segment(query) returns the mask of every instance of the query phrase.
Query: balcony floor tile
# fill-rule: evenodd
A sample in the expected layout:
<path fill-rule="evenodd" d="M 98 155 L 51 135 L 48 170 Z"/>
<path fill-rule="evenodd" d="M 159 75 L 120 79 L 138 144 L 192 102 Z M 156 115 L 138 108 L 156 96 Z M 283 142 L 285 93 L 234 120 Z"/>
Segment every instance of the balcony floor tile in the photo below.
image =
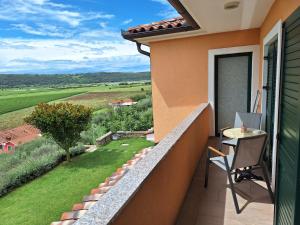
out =
<path fill-rule="evenodd" d="M 207 189 L 204 188 L 204 181 L 205 163 L 206 153 L 202 158 L 197 169 L 183 205 L 178 217 L 176 225 L 273 225 L 273 216 L 274 206 L 271 202 L 264 182 L 245 181 L 235 185 L 238 196 L 239 207 L 243 209 L 240 214 L 236 214 L 230 188 L 229 187 L 226 173 L 214 165 L 211 165 L 210 170 L 209 184 Z M 216 146 L 217 140 L 216 138 L 210 138 L 209 145 Z M 224 151 L 229 151 L 228 149 Z"/>

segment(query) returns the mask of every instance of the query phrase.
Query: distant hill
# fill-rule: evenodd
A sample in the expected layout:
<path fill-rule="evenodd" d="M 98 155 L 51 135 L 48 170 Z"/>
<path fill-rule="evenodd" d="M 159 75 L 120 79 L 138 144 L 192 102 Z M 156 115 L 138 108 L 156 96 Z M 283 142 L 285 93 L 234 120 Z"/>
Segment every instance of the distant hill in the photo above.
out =
<path fill-rule="evenodd" d="M 0 74 L 0 88 L 24 87 L 29 86 L 37 86 L 35 85 L 44 86 L 64 86 L 73 85 L 88 84 L 101 83 L 120 82 L 124 82 L 145 81 L 150 80 L 150 72 L 127 73 L 115 72 L 101 72 L 97 73 L 93 73 L 73 74 L 60 74 L 42 75 L 36 74 L 38 75 L 26 74 Z"/>

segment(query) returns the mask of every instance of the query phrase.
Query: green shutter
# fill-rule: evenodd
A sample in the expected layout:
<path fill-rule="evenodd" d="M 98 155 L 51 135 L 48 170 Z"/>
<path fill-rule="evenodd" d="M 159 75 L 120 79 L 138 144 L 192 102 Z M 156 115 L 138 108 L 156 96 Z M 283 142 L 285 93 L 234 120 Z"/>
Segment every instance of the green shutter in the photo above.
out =
<path fill-rule="evenodd" d="M 281 103 L 280 122 L 280 133 L 278 153 L 278 167 L 277 176 L 276 199 L 276 214 L 275 212 L 276 225 L 300 225 L 300 169 L 299 138 L 300 116 L 300 32 L 300 7 L 297 11 L 290 16 L 284 24 L 284 28 L 283 32 L 284 36 L 283 43 L 283 57 L 282 62 L 283 66 L 282 73 Z"/>
<path fill-rule="evenodd" d="M 268 51 L 268 69 L 267 90 L 267 102 L 266 123 L 266 130 L 269 135 L 268 143 L 267 147 L 266 156 L 266 162 L 270 173 L 271 173 L 272 165 L 272 160 L 273 140 L 274 122 L 275 100 L 276 86 L 277 56 L 277 44 L 278 40 L 277 39 L 271 44 L 270 45 Z"/>

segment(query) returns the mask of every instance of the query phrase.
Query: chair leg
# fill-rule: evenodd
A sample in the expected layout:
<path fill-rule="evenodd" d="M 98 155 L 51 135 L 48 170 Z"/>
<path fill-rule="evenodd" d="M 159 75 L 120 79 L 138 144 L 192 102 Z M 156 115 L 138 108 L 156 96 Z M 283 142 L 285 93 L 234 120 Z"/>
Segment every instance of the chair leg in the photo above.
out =
<path fill-rule="evenodd" d="M 205 177 L 205 182 L 204 187 L 207 188 L 208 184 L 209 171 L 210 157 L 210 152 L 208 151 L 206 162 Z"/>
<path fill-rule="evenodd" d="M 221 130 L 219 140 L 219 149 L 222 153 L 222 148 L 223 134 Z"/>
<path fill-rule="evenodd" d="M 239 205 L 238 203 L 236 194 L 233 181 L 229 166 L 227 159 L 227 157 L 224 158 L 225 161 L 226 169 L 230 185 L 233 199 L 237 215 L 238 214 L 240 213 Z"/>
<path fill-rule="evenodd" d="M 270 182 L 268 177 L 266 167 L 263 165 L 261 165 L 263 172 L 264 179 L 266 183 L 267 187 L 270 197 L 270 198 L 272 202 L 273 204 L 274 202 L 274 197 L 273 192 L 271 188 Z"/>

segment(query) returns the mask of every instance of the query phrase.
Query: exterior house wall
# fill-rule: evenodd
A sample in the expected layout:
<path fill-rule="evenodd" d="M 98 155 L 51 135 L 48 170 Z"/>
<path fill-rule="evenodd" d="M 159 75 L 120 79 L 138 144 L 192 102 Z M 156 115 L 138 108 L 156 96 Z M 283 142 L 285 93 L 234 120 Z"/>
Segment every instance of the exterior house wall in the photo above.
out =
<path fill-rule="evenodd" d="M 3 142 L 5 143 L 0 143 L 0 154 L 3 153 L 13 153 L 15 149 L 15 144 L 11 142 Z"/>
<path fill-rule="evenodd" d="M 151 69 L 153 104 L 155 141 L 158 142 L 199 105 L 208 101 L 208 50 L 212 49 L 242 46 L 259 44 L 260 40 L 260 29 L 249 30 L 221 33 L 187 38 L 170 40 L 151 43 Z"/>
<path fill-rule="evenodd" d="M 276 23 L 279 19 L 284 20 L 296 10 L 300 5 L 300 0 L 276 0 L 274 4 L 272 6 L 266 18 L 261 27 L 260 37 L 261 41 L 261 45 L 263 40 L 263 39 Z"/>
<path fill-rule="evenodd" d="M 173 144 L 168 153 L 144 181 L 142 185 L 119 213 L 115 219 L 111 224 L 114 225 L 170 225 L 175 224 L 177 216 L 188 189 L 200 157 L 205 151 L 209 134 L 209 107 L 206 107 L 193 121 L 191 125 L 187 128 L 179 139 Z"/>
<path fill-rule="evenodd" d="M 277 0 L 271 8 L 261 28 L 241 31 L 222 33 L 186 38 L 154 42 L 150 43 L 151 49 L 151 59 L 153 106 L 155 137 L 155 141 L 158 142 L 192 111 L 200 104 L 208 101 L 208 50 L 212 49 L 251 45 L 259 44 L 262 50 L 263 44 L 263 39 L 280 19 L 285 20 L 300 4 L 300 0 Z M 261 50 L 260 68 L 259 88 L 262 86 L 262 65 L 263 59 Z"/>
<path fill-rule="evenodd" d="M 280 20 L 285 21 L 288 17 L 288 16 L 292 14 L 300 5 L 300 0 L 276 0 L 272 6 L 262 25 L 260 29 L 260 46 L 262 50 L 263 48 L 263 40 L 266 36 L 272 29 L 276 23 Z M 261 61 L 260 72 L 260 86 L 261 88 L 262 78 L 262 69 L 263 57 L 263 53 L 261 50 L 261 56 L 260 63 Z"/>

